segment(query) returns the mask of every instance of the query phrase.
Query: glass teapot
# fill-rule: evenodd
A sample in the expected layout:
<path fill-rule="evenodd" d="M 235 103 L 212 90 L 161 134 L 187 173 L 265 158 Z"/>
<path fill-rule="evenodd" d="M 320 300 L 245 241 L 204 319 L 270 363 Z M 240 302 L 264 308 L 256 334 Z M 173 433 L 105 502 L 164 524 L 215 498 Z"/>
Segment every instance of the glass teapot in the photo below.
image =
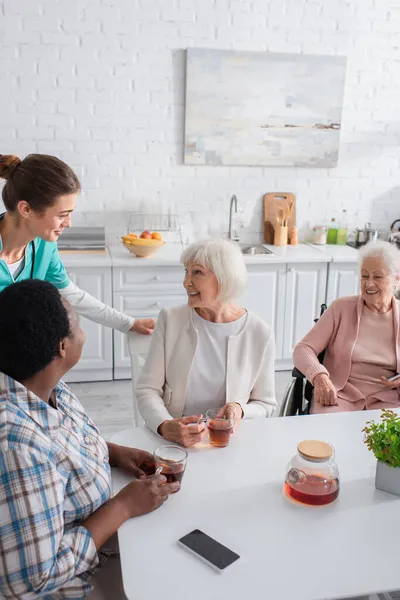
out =
<path fill-rule="evenodd" d="M 334 447 L 324 441 L 307 440 L 298 444 L 297 449 L 298 453 L 291 460 L 287 468 L 284 486 L 286 494 L 291 498 L 302 503 L 310 505 L 323 505 L 331 503 L 338 497 L 339 491 L 339 472 L 334 457 Z"/>

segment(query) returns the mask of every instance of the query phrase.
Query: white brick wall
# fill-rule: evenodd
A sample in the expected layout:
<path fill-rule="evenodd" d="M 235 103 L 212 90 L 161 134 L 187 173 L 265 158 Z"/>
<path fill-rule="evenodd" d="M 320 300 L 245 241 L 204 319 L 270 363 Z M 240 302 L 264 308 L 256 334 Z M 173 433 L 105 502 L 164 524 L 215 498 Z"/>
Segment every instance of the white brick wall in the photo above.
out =
<path fill-rule="evenodd" d="M 81 177 L 84 189 L 78 210 L 102 211 L 138 207 L 155 210 L 172 208 L 186 215 L 196 234 L 227 231 L 229 197 L 236 192 L 249 224 L 242 233 L 245 237 L 261 231 L 261 196 L 267 191 L 293 191 L 298 197 L 298 225 L 321 222 L 347 208 L 352 225 L 370 220 L 383 227 L 400 214 L 399 179 L 400 155 L 400 0 L 205 0 L 0 0 L 0 152 L 24 155 L 32 151 L 56 154 L 73 166 Z M 337 169 L 187 167 L 182 164 L 185 48 L 200 47 L 347 55 L 349 59 L 339 165 Z"/>

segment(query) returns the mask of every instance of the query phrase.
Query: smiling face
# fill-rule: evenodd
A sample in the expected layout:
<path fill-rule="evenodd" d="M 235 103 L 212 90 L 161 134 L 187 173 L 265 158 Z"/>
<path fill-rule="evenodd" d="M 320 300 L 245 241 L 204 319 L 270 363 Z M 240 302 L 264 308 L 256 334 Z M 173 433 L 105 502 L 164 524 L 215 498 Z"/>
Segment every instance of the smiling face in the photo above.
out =
<path fill-rule="evenodd" d="M 22 201 L 19 204 L 18 209 L 21 216 L 24 220 L 33 238 L 38 237 L 44 240 L 53 242 L 58 240 L 64 229 L 71 227 L 71 215 L 76 206 L 78 194 L 67 194 L 69 195 L 59 196 L 55 203 L 41 213 L 32 210 L 26 202 Z"/>
<path fill-rule="evenodd" d="M 215 274 L 205 267 L 196 263 L 185 265 L 185 271 L 184 286 L 188 295 L 188 304 L 190 308 L 214 308 L 219 305 L 219 301 L 217 300 L 218 292 L 218 282 Z"/>
<path fill-rule="evenodd" d="M 378 256 L 365 258 L 361 266 L 361 294 L 368 308 L 372 310 L 389 310 L 392 301 L 393 289 L 395 279 L 391 274 L 384 260 Z"/>

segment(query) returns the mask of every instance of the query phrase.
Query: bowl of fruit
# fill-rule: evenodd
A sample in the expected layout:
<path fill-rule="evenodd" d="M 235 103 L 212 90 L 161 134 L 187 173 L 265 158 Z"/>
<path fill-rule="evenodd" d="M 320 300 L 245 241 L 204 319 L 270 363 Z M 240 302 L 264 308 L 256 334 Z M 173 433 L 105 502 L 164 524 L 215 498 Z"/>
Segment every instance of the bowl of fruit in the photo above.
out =
<path fill-rule="evenodd" d="M 143 231 L 139 236 L 134 233 L 130 233 L 122 237 L 122 244 L 133 254 L 139 258 L 148 258 L 155 254 L 158 250 L 161 247 L 165 244 L 160 233 L 156 232 Z"/>

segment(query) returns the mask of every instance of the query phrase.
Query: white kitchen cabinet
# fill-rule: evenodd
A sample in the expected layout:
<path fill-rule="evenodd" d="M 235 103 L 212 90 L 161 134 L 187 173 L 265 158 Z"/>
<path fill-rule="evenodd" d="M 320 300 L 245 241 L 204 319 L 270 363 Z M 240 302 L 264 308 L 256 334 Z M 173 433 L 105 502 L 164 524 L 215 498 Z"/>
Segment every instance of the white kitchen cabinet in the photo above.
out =
<path fill-rule="evenodd" d="M 115 268 L 113 275 L 113 307 L 122 312 L 136 318 L 155 318 L 163 308 L 171 308 L 187 302 L 187 297 L 183 285 L 183 269 L 181 265 L 162 267 L 143 264 L 143 266 L 131 268 Z M 114 379 L 131 379 L 131 364 L 126 335 L 114 330 L 113 334 L 114 346 Z"/>
<path fill-rule="evenodd" d="M 292 354 L 294 347 L 311 328 L 315 318 L 319 316 L 321 304 L 325 303 L 327 278 L 327 263 L 288 263 L 286 273 L 285 310 L 283 341 L 283 351 L 281 355 L 277 354 L 277 360 L 282 359 L 280 369 L 290 367 L 292 363 Z"/>
<path fill-rule="evenodd" d="M 276 349 L 277 356 L 281 357 L 283 353 L 283 338 L 285 311 L 286 264 L 262 264 L 260 265 L 247 265 L 248 277 L 248 284 L 246 289 L 238 301 L 241 305 L 255 314 L 272 327 L 275 335 Z"/>
<path fill-rule="evenodd" d="M 327 273 L 327 262 L 316 263 L 275 263 L 247 264 L 248 284 L 238 302 L 273 327 L 276 344 L 276 366 L 278 370 L 290 369 L 292 365 L 292 351 L 294 346 L 312 326 L 314 318 L 319 315 L 321 305 L 325 300 Z M 179 267 L 168 269 L 168 273 L 164 272 L 162 267 L 148 269 L 144 264 L 143 267 L 131 269 L 129 273 L 114 271 L 114 285 L 119 284 L 123 289 L 113 289 L 114 308 L 137 318 L 155 318 L 161 309 L 177 306 L 187 302 L 186 295 L 182 287 Z M 126 336 L 114 330 L 114 379 L 131 378 L 131 368 Z"/>
<path fill-rule="evenodd" d="M 80 324 L 86 335 L 86 339 L 80 361 L 69 373 L 65 375 L 64 380 L 68 382 L 103 381 L 113 379 L 113 363 L 112 330 L 80 316 Z M 111 267 L 74 267 L 68 269 L 68 274 L 72 282 L 96 298 L 109 305 L 112 303 Z"/>
<path fill-rule="evenodd" d="M 273 327 L 276 341 L 276 370 L 290 369 L 292 365 L 292 350 L 295 345 L 313 325 L 313 320 L 319 316 L 321 304 L 326 301 L 328 305 L 337 297 L 358 293 L 359 283 L 356 252 L 350 256 L 352 249 L 345 247 L 326 247 L 322 249 L 300 244 L 296 247 L 272 248 L 275 257 L 259 259 L 247 256 L 248 285 L 239 302 Z M 118 248 L 111 251 L 111 256 L 97 257 L 69 255 L 64 256 L 71 279 L 80 287 L 118 310 L 138 318 L 156 318 L 161 309 L 180 305 L 188 301 L 183 286 L 183 267 L 179 263 L 179 256 L 161 262 L 132 259 Z M 83 318 L 80 323 L 88 336 L 81 361 L 66 377 L 66 381 L 91 381 L 131 378 L 131 368 L 126 335 L 101 326 Z"/>
<path fill-rule="evenodd" d="M 336 299 L 340 297 L 355 295 L 359 294 L 359 288 L 360 284 L 358 263 L 349 263 L 331 262 L 328 267 L 327 303 L 329 305 Z"/>

